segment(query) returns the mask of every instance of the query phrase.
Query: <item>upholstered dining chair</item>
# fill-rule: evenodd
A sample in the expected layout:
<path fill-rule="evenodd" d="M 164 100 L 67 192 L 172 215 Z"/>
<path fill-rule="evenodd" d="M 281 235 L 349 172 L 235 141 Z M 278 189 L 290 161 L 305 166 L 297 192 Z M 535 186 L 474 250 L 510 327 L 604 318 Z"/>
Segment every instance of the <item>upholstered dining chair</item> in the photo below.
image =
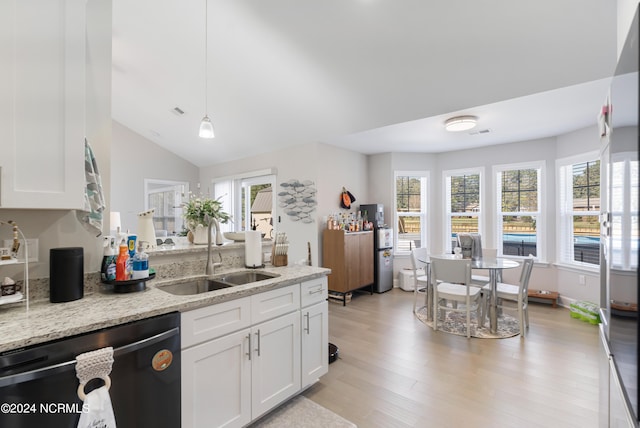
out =
<path fill-rule="evenodd" d="M 426 295 L 428 291 L 428 278 L 426 270 L 428 268 L 425 262 L 428 256 L 427 248 L 416 248 L 411 251 L 411 260 L 413 272 L 414 286 L 414 293 L 413 312 L 416 313 L 418 295 L 424 292 L 425 294 L 425 302 L 427 302 Z M 420 267 L 424 267 L 425 271 L 421 271 Z"/>
<path fill-rule="evenodd" d="M 505 309 L 517 310 L 520 333 L 522 338 L 526 338 L 526 331 L 529 327 L 528 306 L 528 285 L 534 263 L 534 259 L 530 256 L 524 260 L 518 285 L 499 282 L 497 284 L 497 290 L 498 308 Z M 488 314 L 488 305 L 489 299 L 487 298 L 490 292 L 490 284 L 483 286 L 483 291 L 486 296 L 484 300 L 484 314 Z M 517 307 L 503 305 L 504 301 L 514 302 Z"/>
<path fill-rule="evenodd" d="M 433 328 L 437 331 L 438 320 L 440 312 L 444 313 L 448 311 L 466 312 L 466 316 L 467 338 L 470 338 L 471 326 L 471 312 L 475 311 L 477 315 L 478 323 L 482 323 L 482 318 L 480 313 L 481 307 L 481 288 L 477 287 L 471 285 L 471 260 L 467 259 L 450 259 L 431 257 L 431 281 L 433 289 L 433 305 L 434 309 L 433 322 Z M 459 305 L 461 302 L 464 306 Z"/>

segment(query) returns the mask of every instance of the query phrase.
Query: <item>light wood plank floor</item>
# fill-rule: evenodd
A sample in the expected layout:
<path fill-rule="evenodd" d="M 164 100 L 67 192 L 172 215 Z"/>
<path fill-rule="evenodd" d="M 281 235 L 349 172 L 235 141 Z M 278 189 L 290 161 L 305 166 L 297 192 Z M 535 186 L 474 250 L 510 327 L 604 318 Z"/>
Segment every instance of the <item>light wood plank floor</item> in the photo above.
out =
<path fill-rule="evenodd" d="M 574 427 L 589 428 L 598 426 L 598 327 L 570 318 L 567 308 L 552 309 L 550 305 L 531 303 L 530 308 L 530 330 L 525 340 L 518 337 L 503 339 L 470 339 L 433 330 L 414 317 L 412 311 L 413 294 L 398 289 L 382 294 L 356 293 L 347 307 L 329 303 L 329 340 L 340 348 L 339 360 L 330 365 L 329 372 L 316 384 L 304 392 L 305 396 L 362 427 L 474 427 Z"/>

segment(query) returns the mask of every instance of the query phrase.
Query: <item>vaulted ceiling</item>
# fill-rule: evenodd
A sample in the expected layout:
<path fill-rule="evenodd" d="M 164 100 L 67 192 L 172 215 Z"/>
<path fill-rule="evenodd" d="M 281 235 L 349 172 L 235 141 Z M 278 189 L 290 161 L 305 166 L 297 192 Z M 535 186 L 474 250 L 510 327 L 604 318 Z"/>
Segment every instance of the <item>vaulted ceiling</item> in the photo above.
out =
<path fill-rule="evenodd" d="M 598 110 L 604 99 L 616 58 L 615 3 L 598 0 L 540 0 L 533 2 L 502 0 L 445 0 L 208 0 L 208 90 L 205 94 L 205 0 L 113 0 L 113 119 L 200 167 L 305 143 L 324 142 L 364 153 L 397 151 L 436 152 L 558 135 L 593 124 Z M 443 121 L 457 113 L 477 115 L 480 123 L 472 132 L 452 134 L 443 131 Z M 217 137 L 212 140 L 200 139 L 196 133 L 205 111 L 205 95 Z"/>

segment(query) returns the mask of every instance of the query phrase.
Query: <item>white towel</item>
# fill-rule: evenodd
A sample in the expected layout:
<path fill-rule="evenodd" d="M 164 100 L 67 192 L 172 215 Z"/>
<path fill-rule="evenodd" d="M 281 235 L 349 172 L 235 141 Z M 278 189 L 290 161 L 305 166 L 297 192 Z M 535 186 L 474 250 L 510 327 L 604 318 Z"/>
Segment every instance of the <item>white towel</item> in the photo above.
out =
<path fill-rule="evenodd" d="M 98 171 L 97 162 L 91 147 L 85 137 L 85 185 L 84 204 L 83 211 L 78 211 L 77 216 L 79 220 L 90 232 L 95 233 L 97 237 L 102 234 L 103 220 L 103 213 L 106 207 L 100 175 Z"/>
<path fill-rule="evenodd" d="M 108 390 L 110 386 L 109 374 L 111 373 L 113 361 L 113 347 L 107 347 L 81 354 L 76 357 L 76 375 L 80 381 L 78 395 L 83 401 L 82 412 L 79 419 L 77 428 L 116 428 L 116 423 L 111 401 Z M 94 378 L 101 378 L 105 380 L 105 385 L 99 388 L 93 390 L 84 396 L 84 387 L 87 382 Z"/>

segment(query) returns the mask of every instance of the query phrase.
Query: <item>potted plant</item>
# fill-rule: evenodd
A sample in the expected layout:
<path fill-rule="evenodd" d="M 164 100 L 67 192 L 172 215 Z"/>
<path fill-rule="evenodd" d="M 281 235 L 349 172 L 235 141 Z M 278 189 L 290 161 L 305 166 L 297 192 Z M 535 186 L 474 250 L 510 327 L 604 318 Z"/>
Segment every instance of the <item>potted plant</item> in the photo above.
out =
<path fill-rule="evenodd" d="M 222 245 L 222 235 L 220 231 L 219 223 L 226 223 L 230 220 L 231 216 L 222 210 L 222 203 L 219 199 L 215 199 L 193 195 L 190 191 L 188 202 L 183 204 L 183 216 L 186 220 L 186 224 L 193 238 L 192 242 L 195 244 L 208 244 L 208 238 L 207 233 L 213 225 L 216 231 L 216 236 L 215 240 L 217 245 Z"/>

